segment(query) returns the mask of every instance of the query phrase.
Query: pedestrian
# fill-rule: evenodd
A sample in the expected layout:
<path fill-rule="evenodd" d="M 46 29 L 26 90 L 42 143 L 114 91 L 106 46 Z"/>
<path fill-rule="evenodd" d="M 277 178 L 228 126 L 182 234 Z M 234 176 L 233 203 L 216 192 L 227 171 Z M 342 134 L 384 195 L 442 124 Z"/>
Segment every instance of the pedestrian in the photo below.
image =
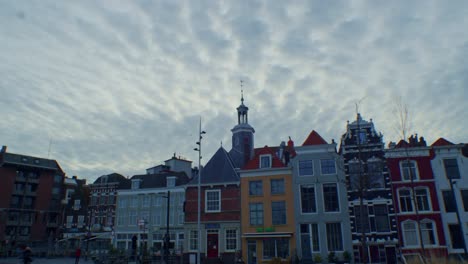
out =
<path fill-rule="evenodd" d="M 25 246 L 23 250 L 23 262 L 24 264 L 28 264 L 32 262 L 32 251 L 30 247 L 26 246 Z"/>
<path fill-rule="evenodd" d="M 75 264 L 78 264 L 81 256 L 81 249 L 79 246 L 76 250 L 75 255 Z"/>

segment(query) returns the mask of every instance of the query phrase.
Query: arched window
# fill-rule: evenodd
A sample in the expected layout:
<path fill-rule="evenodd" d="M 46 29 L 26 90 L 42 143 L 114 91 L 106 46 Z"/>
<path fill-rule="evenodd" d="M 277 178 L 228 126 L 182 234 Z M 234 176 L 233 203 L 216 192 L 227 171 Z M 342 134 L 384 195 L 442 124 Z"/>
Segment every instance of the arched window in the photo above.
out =
<path fill-rule="evenodd" d="M 425 246 L 432 246 L 437 244 L 437 238 L 435 225 L 434 221 L 427 219 L 423 219 L 425 220 L 420 221 L 422 239 Z"/>
<path fill-rule="evenodd" d="M 406 247 L 415 247 L 419 246 L 418 231 L 416 222 L 411 220 L 407 220 L 409 221 L 404 221 L 402 224 L 402 229 L 404 245 Z"/>

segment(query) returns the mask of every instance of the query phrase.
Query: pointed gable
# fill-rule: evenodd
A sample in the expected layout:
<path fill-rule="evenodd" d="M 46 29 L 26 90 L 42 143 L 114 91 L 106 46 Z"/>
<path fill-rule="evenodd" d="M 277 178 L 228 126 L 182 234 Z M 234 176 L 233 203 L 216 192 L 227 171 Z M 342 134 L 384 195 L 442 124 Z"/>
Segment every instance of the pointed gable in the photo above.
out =
<path fill-rule="evenodd" d="M 229 155 L 223 147 L 220 147 L 203 168 L 202 166 L 201 177 L 201 184 L 213 184 L 230 183 L 239 181 L 239 177 L 233 166 L 233 162 Z M 199 175 L 197 175 L 190 181 L 189 185 L 193 185 L 198 183 L 198 179 Z"/>
<path fill-rule="evenodd" d="M 265 155 L 271 155 L 271 168 L 274 168 L 285 167 L 284 163 L 278 158 L 275 152 L 276 148 L 265 146 L 263 148 L 255 149 L 255 154 L 254 158 L 249 161 L 243 168 L 243 170 L 252 170 L 259 169 L 260 167 L 260 156 Z"/>
<path fill-rule="evenodd" d="M 436 140 L 431 146 L 433 147 L 437 146 L 441 146 L 454 145 L 453 143 L 443 138 L 440 138 Z"/>
<path fill-rule="evenodd" d="M 314 129 L 309 135 L 302 145 L 302 146 L 313 145 L 319 145 L 328 144 Z"/>

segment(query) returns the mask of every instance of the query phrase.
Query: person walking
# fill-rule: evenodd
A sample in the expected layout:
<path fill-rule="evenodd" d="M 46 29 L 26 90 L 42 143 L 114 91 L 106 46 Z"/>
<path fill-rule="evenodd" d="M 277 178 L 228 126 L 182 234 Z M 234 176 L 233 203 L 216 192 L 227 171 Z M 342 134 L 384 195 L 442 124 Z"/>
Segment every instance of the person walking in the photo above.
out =
<path fill-rule="evenodd" d="M 76 250 L 75 255 L 75 264 L 78 264 L 81 256 L 81 249 L 79 246 Z"/>
<path fill-rule="evenodd" d="M 24 264 L 28 264 L 32 262 L 32 251 L 30 247 L 26 246 L 25 246 L 23 250 L 23 262 Z"/>

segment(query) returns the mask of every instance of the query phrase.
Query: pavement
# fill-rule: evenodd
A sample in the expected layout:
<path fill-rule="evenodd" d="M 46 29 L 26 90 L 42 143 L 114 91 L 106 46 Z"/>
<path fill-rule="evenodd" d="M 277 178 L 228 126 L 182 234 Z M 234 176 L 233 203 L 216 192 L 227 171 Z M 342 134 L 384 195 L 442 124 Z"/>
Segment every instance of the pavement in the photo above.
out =
<path fill-rule="evenodd" d="M 71 258 L 33 258 L 33 260 L 32 264 L 75 264 L 75 259 L 70 257 Z M 0 258 L 0 264 L 16 264 L 23 263 L 21 259 L 15 258 Z M 79 264 L 93 264 L 94 262 L 90 259 L 87 260 L 89 261 L 85 261 L 82 257 L 79 262 Z"/>

